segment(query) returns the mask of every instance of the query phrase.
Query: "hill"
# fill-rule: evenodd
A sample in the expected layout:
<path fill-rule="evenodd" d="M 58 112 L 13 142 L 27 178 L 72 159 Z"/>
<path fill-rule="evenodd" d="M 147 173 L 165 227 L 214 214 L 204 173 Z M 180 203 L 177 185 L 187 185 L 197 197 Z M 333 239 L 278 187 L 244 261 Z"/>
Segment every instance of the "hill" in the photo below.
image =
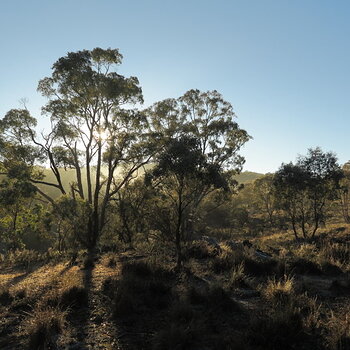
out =
<path fill-rule="evenodd" d="M 245 171 L 235 176 L 235 178 L 240 184 L 244 184 L 253 182 L 257 179 L 265 175 L 263 174 L 249 171 Z"/>

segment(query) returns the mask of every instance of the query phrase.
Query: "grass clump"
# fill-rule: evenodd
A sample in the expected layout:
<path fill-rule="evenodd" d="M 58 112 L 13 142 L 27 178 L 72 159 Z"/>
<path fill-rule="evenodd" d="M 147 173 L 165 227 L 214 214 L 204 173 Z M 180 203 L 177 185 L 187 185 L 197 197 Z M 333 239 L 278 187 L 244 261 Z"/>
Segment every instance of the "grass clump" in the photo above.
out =
<path fill-rule="evenodd" d="M 273 298 L 272 303 L 267 309 L 253 316 L 247 331 L 247 340 L 254 349 L 265 349 L 269 350 L 280 349 L 296 349 L 315 350 L 324 349 L 324 340 L 322 336 L 320 325 L 320 306 L 315 299 L 309 298 L 306 294 L 296 295 L 292 294 L 291 279 L 287 278 L 281 283 L 271 283 L 273 290 L 269 295 Z"/>
<path fill-rule="evenodd" d="M 331 312 L 326 322 L 326 326 L 328 330 L 328 333 L 326 338 L 329 349 L 334 350 L 346 350 L 350 349 L 350 317 L 347 313 L 340 315 L 336 315 Z"/>
<path fill-rule="evenodd" d="M 62 334 L 65 328 L 65 319 L 66 315 L 64 311 L 63 311 L 58 308 L 50 307 L 44 308 L 39 308 L 33 311 L 25 321 L 24 326 L 25 333 L 28 338 L 28 349 L 52 349 L 56 348 L 57 339 L 60 334 Z"/>
<path fill-rule="evenodd" d="M 277 279 L 275 278 L 269 279 L 265 287 L 261 291 L 263 296 L 269 301 L 275 304 L 284 304 L 289 301 L 293 297 L 295 288 L 294 287 L 294 278 L 286 275 L 281 279 Z"/>
<path fill-rule="evenodd" d="M 255 279 L 247 274 L 246 275 L 246 270 L 244 262 L 241 262 L 241 263 L 233 267 L 233 268 L 230 272 L 228 280 L 228 286 L 230 289 L 243 288 L 254 289 L 255 287 Z"/>
<path fill-rule="evenodd" d="M 215 247 L 209 245 L 205 242 L 201 241 L 195 241 L 185 250 L 184 255 L 185 259 L 190 259 L 192 258 L 200 260 L 203 259 L 212 258 L 218 255 L 219 253 L 218 249 Z"/>

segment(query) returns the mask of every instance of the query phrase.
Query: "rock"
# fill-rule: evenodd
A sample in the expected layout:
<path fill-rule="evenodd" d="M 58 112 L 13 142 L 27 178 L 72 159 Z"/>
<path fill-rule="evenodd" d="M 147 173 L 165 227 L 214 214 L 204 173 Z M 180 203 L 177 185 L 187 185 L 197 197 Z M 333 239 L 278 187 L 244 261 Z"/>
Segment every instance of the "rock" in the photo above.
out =
<path fill-rule="evenodd" d="M 258 249 L 256 250 L 255 251 L 255 256 L 259 259 L 265 260 L 269 260 L 272 259 L 272 256 L 269 254 Z"/>
<path fill-rule="evenodd" d="M 233 250 L 242 250 L 244 247 L 242 243 L 239 243 L 231 240 L 224 243 L 231 248 Z"/>

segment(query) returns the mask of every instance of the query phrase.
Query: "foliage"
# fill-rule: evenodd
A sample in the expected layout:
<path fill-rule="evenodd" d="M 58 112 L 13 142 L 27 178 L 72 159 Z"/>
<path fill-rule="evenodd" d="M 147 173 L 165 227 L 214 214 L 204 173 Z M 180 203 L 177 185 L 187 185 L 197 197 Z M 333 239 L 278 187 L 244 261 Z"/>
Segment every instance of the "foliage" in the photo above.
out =
<path fill-rule="evenodd" d="M 326 205 L 327 201 L 334 199 L 339 181 L 342 175 L 335 155 L 331 153 L 325 153 L 319 148 L 309 149 L 307 156 L 299 157 L 296 163 L 283 164 L 275 175 L 274 184 L 280 207 L 287 213 L 291 222 L 296 240 L 300 235 L 298 228 L 300 229 L 304 239 L 314 237 L 320 225 L 326 221 Z"/>
<path fill-rule="evenodd" d="M 226 178 L 220 171 L 219 167 L 207 162 L 207 158 L 203 154 L 198 140 L 187 136 L 183 136 L 178 139 L 171 139 L 166 146 L 164 152 L 160 154 L 157 165 L 147 175 L 146 180 L 158 189 L 159 193 L 165 197 L 170 216 L 170 222 L 168 235 L 174 239 L 178 258 L 177 263 L 179 267 L 182 261 L 181 242 L 184 237 L 193 207 L 197 206 L 204 194 L 215 188 L 222 188 L 228 190 L 228 183 Z"/>
<path fill-rule="evenodd" d="M 116 67 L 121 63 L 122 57 L 118 50 L 96 48 L 90 51 L 86 50 L 70 53 L 54 62 L 52 75 L 39 81 L 38 89 L 49 101 L 43 108 L 43 114 L 50 116 L 51 128 L 48 134 L 38 137 L 35 130 L 36 120 L 26 109 L 9 111 L 1 122 L 0 128 L 3 132 L 2 143 L 2 164 L 5 174 L 16 179 L 25 172 L 26 178 L 45 199 L 55 205 L 53 198 L 39 188 L 39 184 L 58 189 L 62 195 L 70 194 L 74 200 L 86 201 L 90 207 L 90 213 L 87 219 L 87 238 L 83 241 L 88 248 L 94 247 L 106 223 L 106 214 L 109 203 L 123 185 L 130 180 L 135 171 L 149 160 L 150 152 L 144 131 L 147 124 L 145 117 L 135 110 L 123 109 L 123 105 L 130 105 L 142 101 L 142 92 L 136 77 L 126 78 L 116 72 Z M 46 182 L 36 166 L 48 163 L 54 176 L 54 181 Z M 62 169 L 74 168 L 75 178 L 66 188 L 62 181 Z M 24 170 L 20 173 L 14 171 L 19 167 Z M 85 179 L 81 168 L 85 168 Z M 106 172 L 101 171 L 105 166 Z"/>

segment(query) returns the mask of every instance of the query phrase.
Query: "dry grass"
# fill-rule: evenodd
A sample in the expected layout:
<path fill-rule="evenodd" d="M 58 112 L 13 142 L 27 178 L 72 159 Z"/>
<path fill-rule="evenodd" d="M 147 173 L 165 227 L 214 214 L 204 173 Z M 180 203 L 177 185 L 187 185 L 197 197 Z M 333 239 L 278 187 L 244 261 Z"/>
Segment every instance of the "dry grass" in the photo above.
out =
<path fill-rule="evenodd" d="M 229 283 L 230 287 L 233 288 L 239 287 L 243 287 L 247 286 L 247 280 L 248 278 L 245 273 L 244 263 L 242 261 L 241 263 L 235 266 L 232 270 L 230 274 Z"/>
<path fill-rule="evenodd" d="M 328 333 L 326 338 L 328 345 L 331 350 L 346 350 L 350 349 L 350 316 L 347 312 L 341 315 L 336 316 L 333 312 L 331 312 L 327 321 L 326 322 L 326 326 L 328 330 Z"/>
<path fill-rule="evenodd" d="M 285 275 L 282 279 L 276 279 L 275 277 L 268 280 L 267 285 L 261 288 L 261 293 L 267 300 L 277 304 L 283 303 L 283 304 L 290 300 L 294 293 L 295 289 L 294 278 L 290 276 Z"/>
<path fill-rule="evenodd" d="M 88 295 L 83 282 L 83 276 L 81 271 L 77 267 L 73 267 L 67 272 L 63 274 L 60 278 L 56 280 L 52 287 L 44 297 L 42 300 L 43 305 L 47 304 L 53 306 L 58 306 L 62 309 L 74 309 L 81 306 L 87 305 L 87 299 Z"/>
<path fill-rule="evenodd" d="M 23 325 L 23 329 L 24 333 L 28 339 L 28 345 L 29 349 L 45 349 L 56 348 L 56 344 L 58 339 L 58 336 L 64 332 L 66 324 L 66 313 L 59 308 L 49 307 L 46 306 L 45 308 L 38 308 L 33 311 L 25 320 Z"/>

